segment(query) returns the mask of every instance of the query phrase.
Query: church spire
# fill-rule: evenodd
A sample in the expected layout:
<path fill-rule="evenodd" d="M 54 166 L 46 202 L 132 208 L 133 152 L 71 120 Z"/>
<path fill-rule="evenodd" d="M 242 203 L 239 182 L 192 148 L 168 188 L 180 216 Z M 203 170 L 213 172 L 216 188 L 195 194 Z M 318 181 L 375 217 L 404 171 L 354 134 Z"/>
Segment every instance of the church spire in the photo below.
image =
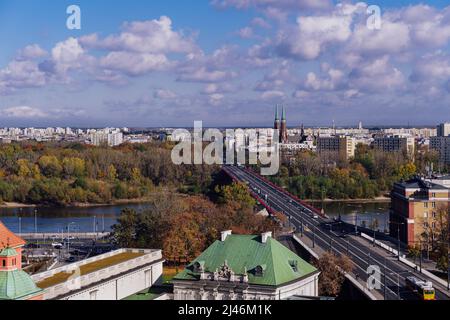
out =
<path fill-rule="evenodd" d="M 275 113 L 275 121 L 279 120 L 279 107 L 277 103 Z"/>
<path fill-rule="evenodd" d="M 282 110 L 282 121 L 286 121 L 286 115 L 285 108 L 283 105 Z"/>

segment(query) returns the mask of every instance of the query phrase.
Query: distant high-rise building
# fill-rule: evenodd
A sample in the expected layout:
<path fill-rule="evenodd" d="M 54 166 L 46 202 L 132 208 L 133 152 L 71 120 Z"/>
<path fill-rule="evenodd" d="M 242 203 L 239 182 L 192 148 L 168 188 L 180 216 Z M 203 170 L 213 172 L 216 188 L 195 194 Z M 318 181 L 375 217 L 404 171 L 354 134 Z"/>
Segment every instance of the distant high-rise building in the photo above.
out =
<path fill-rule="evenodd" d="M 333 136 L 329 137 L 317 137 L 317 150 L 319 154 L 327 156 L 332 157 L 338 158 L 343 160 L 347 160 L 355 155 L 355 142 L 352 137 L 344 136 Z"/>
<path fill-rule="evenodd" d="M 442 123 L 437 126 L 437 136 L 440 137 L 448 137 L 450 134 L 450 123 Z"/>
<path fill-rule="evenodd" d="M 414 138 L 410 137 L 390 136 L 384 137 L 378 137 L 374 139 L 373 145 L 375 149 L 380 151 L 387 152 L 403 152 L 407 153 L 410 157 L 414 156 L 415 148 L 415 142 Z"/>
<path fill-rule="evenodd" d="M 430 140 L 430 149 L 435 151 L 438 153 L 440 162 L 447 164 L 450 164 L 450 136 L 439 136 L 435 137 L 431 137 Z"/>

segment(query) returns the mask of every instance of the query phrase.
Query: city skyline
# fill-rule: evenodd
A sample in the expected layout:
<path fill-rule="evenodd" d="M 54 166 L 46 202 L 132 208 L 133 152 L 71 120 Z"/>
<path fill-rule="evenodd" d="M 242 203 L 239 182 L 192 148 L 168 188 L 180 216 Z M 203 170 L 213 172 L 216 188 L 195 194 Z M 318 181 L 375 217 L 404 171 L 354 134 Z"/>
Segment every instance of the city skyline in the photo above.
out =
<path fill-rule="evenodd" d="M 177 1 L 126 2 L 80 1 L 76 3 L 81 8 L 81 30 L 67 30 L 66 25 L 66 9 L 72 1 L 49 2 L 45 1 L 33 2 L 0 0 L 0 38 L 5 45 L 0 56 L 0 127 L 44 127 L 48 126 L 95 127 L 192 127 L 194 120 L 202 120 L 206 127 L 270 127 L 272 121 L 274 106 L 281 103 L 286 106 L 288 126 L 331 126 L 334 119 L 336 126 L 355 126 L 361 121 L 367 126 L 434 126 L 450 117 L 450 7 L 439 1 L 376 1 L 381 10 L 381 29 L 371 31 L 367 26 L 367 5 L 353 1 L 281 1 L 207 0 L 188 3 Z"/>

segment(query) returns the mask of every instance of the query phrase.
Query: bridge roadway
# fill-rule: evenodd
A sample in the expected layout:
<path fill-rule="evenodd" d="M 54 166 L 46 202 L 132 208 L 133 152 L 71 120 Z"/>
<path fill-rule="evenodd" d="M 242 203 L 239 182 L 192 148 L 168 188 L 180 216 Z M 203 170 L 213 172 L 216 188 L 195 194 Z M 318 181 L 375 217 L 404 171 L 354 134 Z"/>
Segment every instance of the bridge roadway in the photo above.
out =
<path fill-rule="evenodd" d="M 335 222 L 322 215 L 318 210 L 300 201 L 285 191 L 275 186 L 262 177 L 245 168 L 233 166 L 224 166 L 223 170 L 231 177 L 236 180 L 247 183 L 253 195 L 264 205 L 273 211 L 281 212 L 287 216 L 298 232 L 303 231 L 303 236 L 309 239 L 314 246 L 323 251 L 332 251 L 340 255 L 347 255 L 354 263 L 354 275 L 360 280 L 367 281 L 368 277 L 367 270 L 370 265 L 379 266 L 381 273 L 379 284 L 380 289 L 375 289 L 380 297 L 384 297 L 388 300 L 418 300 L 417 296 L 406 288 L 405 280 L 409 275 L 433 282 L 425 276 L 400 262 L 395 257 L 388 253 L 373 247 L 368 241 L 358 241 L 357 235 L 348 235 L 344 238 L 341 233 L 332 229 Z M 449 300 L 448 290 L 440 284 L 433 283 L 436 290 L 436 300 Z"/>

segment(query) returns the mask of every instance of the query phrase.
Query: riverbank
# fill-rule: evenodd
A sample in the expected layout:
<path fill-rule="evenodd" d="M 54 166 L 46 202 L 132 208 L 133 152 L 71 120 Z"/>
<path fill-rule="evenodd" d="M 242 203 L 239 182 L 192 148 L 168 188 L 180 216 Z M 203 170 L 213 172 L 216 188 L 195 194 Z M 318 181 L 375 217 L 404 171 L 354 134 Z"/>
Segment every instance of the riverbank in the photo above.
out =
<path fill-rule="evenodd" d="M 67 207 L 82 208 L 107 207 L 119 205 L 136 204 L 143 204 L 151 202 L 154 198 L 163 195 L 167 194 L 168 192 L 164 193 L 156 193 L 151 196 L 146 197 L 142 198 L 132 199 L 121 199 L 115 200 L 109 203 L 74 203 L 68 204 L 64 206 L 58 206 L 63 208 Z M 13 202 L 4 202 L 0 204 L 0 208 L 7 208 L 11 209 L 18 208 L 25 208 L 48 207 L 59 207 L 54 205 L 38 204 L 39 205 L 33 204 L 28 204 Z M 188 195 L 177 193 L 171 193 L 174 195 L 180 197 L 185 197 Z"/>
<path fill-rule="evenodd" d="M 2 202 L 4 203 L 0 203 L 0 208 L 31 208 L 38 207 L 35 205 L 26 204 L 14 202 Z"/>
<path fill-rule="evenodd" d="M 312 203 L 323 203 L 321 202 L 330 203 L 336 202 L 347 203 L 386 203 L 391 201 L 390 197 L 382 196 L 378 197 L 369 199 L 326 199 L 322 200 L 312 199 L 305 199 L 304 201 Z"/>

